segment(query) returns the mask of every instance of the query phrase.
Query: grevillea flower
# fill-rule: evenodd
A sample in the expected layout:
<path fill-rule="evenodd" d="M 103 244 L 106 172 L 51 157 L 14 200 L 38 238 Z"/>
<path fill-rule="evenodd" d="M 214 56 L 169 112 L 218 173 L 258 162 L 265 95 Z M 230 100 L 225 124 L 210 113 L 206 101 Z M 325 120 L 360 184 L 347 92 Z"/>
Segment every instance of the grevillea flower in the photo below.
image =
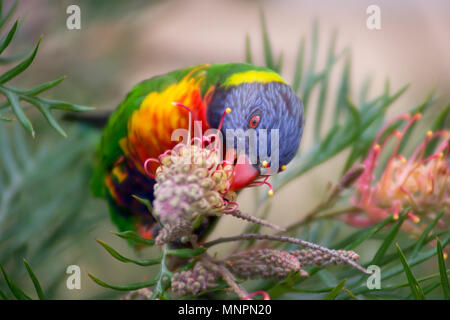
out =
<path fill-rule="evenodd" d="M 171 290 L 175 295 L 180 297 L 188 295 L 195 295 L 201 292 L 214 287 L 217 286 L 217 281 L 219 277 L 217 272 L 209 269 L 201 262 L 197 262 L 193 268 L 189 270 L 184 270 L 173 274 L 171 282 Z"/>
<path fill-rule="evenodd" d="M 297 250 L 289 251 L 289 254 L 296 257 L 300 262 L 304 266 L 319 266 L 332 265 L 345 264 L 346 262 L 342 259 L 321 250 L 309 249 L 301 249 Z M 360 256 L 353 251 L 339 250 L 332 250 L 341 257 L 357 261 Z"/>
<path fill-rule="evenodd" d="M 146 288 L 143 288 L 141 289 L 129 292 L 126 296 L 122 297 L 121 300 L 148 300 L 152 297 L 153 293 L 150 289 Z"/>
<path fill-rule="evenodd" d="M 231 165 L 221 162 L 217 151 L 196 145 L 186 145 L 181 143 L 171 150 L 161 155 L 159 160 L 160 166 L 156 169 L 155 199 L 153 203 L 153 212 L 165 227 L 159 234 L 156 240 L 159 245 L 191 234 L 194 220 L 203 215 L 218 215 L 222 212 L 234 206 L 235 193 L 230 190 L 233 169 Z"/>
<path fill-rule="evenodd" d="M 356 182 L 356 193 L 351 200 L 357 210 L 346 215 L 344 220 L 354 226 L 365 226 L 375 224 L 392 215 L 394 218 L 398 218 L 400 211 L 405 210 L 410 219 L 403 226 L 411 231 L 421 231 L 414 223 L 418 223 L 422 217 L 433 218 L 436 213 L 444 210 L 446 219 L 450 216 L 450 171 L 448 162 L 450 138 L 450 131 L 442 130 L 436 132 L 428 131 L 425 138 L 415 149 L 408 160 L 397 152 L 410 126 L 421 118 L 420 114 L 411 115 L 403 114 L 389 121 L 380 131 L 374 141 L 369 153 L 364 161 L 365 169 L 363 173 Z M 378 165 L 379 157 L 383 152 L 387 143 L 393 138 L 397 139 L 394 148 L 380 177 L 376 179 L 374 172 Z M 406 122 L 402 130 L 393 132 L 383 139 L 388 128 L 395 122 L 400 120 Z M 437 141 L 436 146 L 431 155 L 426 155 L 431 141 Z M 360 214 L 365 212 L 366 216 Z"/>
<path fill-rule="evenodd" d="M 249 295 L 241 299 L 242 300 L 250 300 L 254 297 L 259 295 L 263 296 L 263 300 L 270 300 L 270 296 L 269 295 L 266 291 L 256 291 L 249 294 Z"/>
<path fill-rule="evenodd" d="M 299 272 L 301 276 L 307 276 L 306 271 L 302 270 L 298 258 L 286 251 L 266 248 L 267 249 L 252 250 L 232 255 L 226 259 L 226 266 L 237 278 L 244 279 L 255 279 L 259 278 L 270 279 L 284 279 L 292 273 Z"/>

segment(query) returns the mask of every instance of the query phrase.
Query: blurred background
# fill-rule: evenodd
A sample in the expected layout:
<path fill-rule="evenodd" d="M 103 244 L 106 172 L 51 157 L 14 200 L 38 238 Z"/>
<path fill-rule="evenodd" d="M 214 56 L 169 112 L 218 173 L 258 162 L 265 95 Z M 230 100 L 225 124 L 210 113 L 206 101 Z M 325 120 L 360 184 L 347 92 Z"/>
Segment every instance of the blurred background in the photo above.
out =
<path fill-rule="evenodd" d="M 255 64 L 263 64 L 259 8 L 264 10 L 272 46 L 278 54 L 283 51 L 283 75 L 288 82 L 292 79 L 297 52 L 301 37 L 306 37 L 306 56 L 308 60 L 311 29 L 316 18 L 319 24 L 319 47 L 318 66 L 324 66 L 329 40 L 334 30 L 338 31 L 337 52 L 350 47 L 352 58 L 352 85 L 357 88 L 369 77 L 373 80 L 370 94 L 381 92 L 387 77 L 394 91 L 409 83 L 410 87 L 389 112 L 395 114 L 420 103 L 432 89 L 438 94 L 438 104 L 444 105 L 450 98 L 450 2 L 445 0 L 423 0 L 371 1 L 351 0 L 339 1 L 237 0 L 223 1 L 179 0 L 157 1 L 142 0 L 122 1 L 115 0 L 79 1 L 38 0 L 20 2 L 15 16 L 22 18 L 20 32 L 6 53 L 11 56 L 25 52 L 43 35 L 42 45 L 31 68 L 13 83 L 19 87 L 28 87 L 66 75 L 67 79 L 45 96 L 102 109 L 114 109 L 136 83 L 155 75 L 194 64 L 245 61 L 245 36 L 249 36 Z M 69 264 L 78 264 L 82 270 L 82 290 L 67 290 L 63 279 L 55 283 L 54 288 L 57 297 L 65 299 L 91 298 L 105 291 L 87 278 L 87 271 L 116 283 L 135 282 L 148 278 L 148 270 L 114 261 L 94 240 L 103 239 L 125 254 L 131 251 L 124 241 L 117 239 L 109 232 L 115 229 L 109 220 L 106 204 L 102 200 L 87 198 L 80 219 L 89 223 L 86 234 L 69 247 L 46 259 L 51 261 L 52 270 L 37 267 L 36 271 L 44 285 L 56 272 L 64 279 L 65 269 Z M 297 220 L 315 204 L 322 195 L 328 182 L 335 182 L 341 172 L 335 169 L 337 162 L 345 161 L 346 153 L 340 155 L 292 183 L 279 193 L 275 192 L 269 220 L 281 225 Z M 37 112 L 31 109 L 28 114 L 37 125 L 37 136 L 34 140 L 26 136 L 31 144 L 47 143 L 50 151 L 64 139 L 48 127 Z M 81 9 L 81 30 L 66 29 L 66 7 L 76 3 Z M 366 26 L 366 8 L 374 3 L 381 8 L 381 30 L 369 30 Z M 241 222 L 226 218 L 221 220 L 214 236 L 224 235 L 231 230 L 236 234 L 245 227 Z M 244 211 L 253 212 L 252 190 L 240 194 L 240 204 Z M 307 121 L 301 148 L 308 146 L 313 123 Z M 86 148 L 81 161 L 89 163 L 94 155 L 94 148 Z M 63 123 L 70 136 L 74 125 Z M 12 5 L 12 1 L 4 1 L 4 10 Z M 331 81 L 331 91 L 336 90 L 336 82 Z M 334 77 L 340 74 L 339 66 Z M 311 100 L 317 99 L 317 95 L 312 95 Z M 0 66 L 3 71 L 10 67 Z"/>

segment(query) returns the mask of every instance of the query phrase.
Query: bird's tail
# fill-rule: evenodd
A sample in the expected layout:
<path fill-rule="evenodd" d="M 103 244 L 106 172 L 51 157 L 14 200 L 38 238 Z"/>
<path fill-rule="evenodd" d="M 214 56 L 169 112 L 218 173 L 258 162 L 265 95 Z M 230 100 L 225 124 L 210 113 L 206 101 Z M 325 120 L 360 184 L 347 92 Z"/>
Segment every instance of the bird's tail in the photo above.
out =
<path fill-rule="evenodd" d="M 66 113 L 63 117 L 64 120 L 74 122 L 82 123 L 92 127 L 99 128 L 104 128 L 109 118 L 113 112 L 113 110 L 96 110 L 84 113 Z"/>

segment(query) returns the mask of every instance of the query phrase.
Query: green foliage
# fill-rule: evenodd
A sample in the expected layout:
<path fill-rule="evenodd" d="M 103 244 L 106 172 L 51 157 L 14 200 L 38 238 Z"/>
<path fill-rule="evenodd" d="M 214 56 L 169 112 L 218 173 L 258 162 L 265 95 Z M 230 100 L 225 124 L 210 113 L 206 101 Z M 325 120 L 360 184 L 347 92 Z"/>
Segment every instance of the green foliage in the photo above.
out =
<path fill-rule="evenodd" d="M 416 300 L 424 300 L 425 296 L 417 280 L 414 276 L 412 272 L 404 254 L 400 248 L 398 244 L 396 244 L 397 250 L 406 275 L 413 295 Z"/>
<path fill-rule="evenodd" d="M 148 266 L 157 264 L 161 263 L 161 258 L 143 260 L 137 261 L 139 260 L 135 260 L 125 257 L 119 253 L 107 244 L 101 240 L 97 240 L 97 242 L 101 245 L 116 259 L 122 262 L 129 263 L 133 263 L 140 266 Z"/>
<path fill-rule="evenodd" d="M 103 287 L 119 291 L 132 291 L 153 286 L 158 282 L 154 280 L 146 282 L 130 284 L 121 286 L 117 285 L 111 285 L 104 282 L 99 279 L 93 275 L 89 273 L 89 277 L 95 282 L 99 285 Z"/>
<path fill-rule="evenodd" d="M 76 237 L 82 238 L 99 218 L 93 214 L 89 217 L 84 217 L 83 209 L 89 194 L 87 186 L 91 175 L 92 150 L 97 143 L 98 136 L 80 129 L 73 131 L 67 140 L 41 139 L 38 146 L 17 126 L 5 123 L 14 119 L 0 114 L 0 265 L 4 266 L 3 273 L 5 281 L 0 281 L 0 296 L 7 299 L 6 288 L 10 289 L 16 298 L 28 298 L 15 282 L 17 278 L 22 285 L 25 270 L 31 280 L 39 299 L 50 298 L 54 295 L 61 281 L 66 266 L 62 257 L 65 250 L 77 245 Z M 12 112 L 20 123 L 34 137 L 34 128 L 25 112 L 26 107 L 21 102 L 36 106 L 51 126 L 64 136 L 66 135 L 50 111 L 54 109 L 73 111 L 83 111 L 91 108 L 41 97 L 41 93 L 58 85 L 65 77 L 41 84 L 31 89 L 19 89 L 8 84 L 10 80 L 23 73 L 32 63 L 40 45 L 40 40 L 33 51 L 26 57 L 22 55 L 3 58 L 4 50 L 9 47 L 16 34 L 20 24 L 17 20 L 6 34 L 0 39 L 0 63 L 7 64 L 21 60 L 18 64 L 0 75 L 0 92 L 6 99 L 0 106 L 0 111 Z M 27 260 L 23 260 L 25 268 L 21 267 L 21 257 L 27 257 L 37 269 L 45 265 L 49 287 L 45 296 L 35 274 Z M 13 15 L 17 6 L 16 1 L 5 14 L 0 8 L 0 30 L 4 29 Z M 50 258 L 59 260 L 53 264 L 48 263 Z"/>
<path fill-rule="evenodd" d="M 115 233 L 116 235 L 133 243 L 137 245 L 138 246 L 144 245 L 145 246 L 150 246 L 154 245 L 154 240 L 150 239 L 146 239 L 141 237 L 134 232 L 132 231 L 126 231 L 124 232 L 119 232 Z"/>
<path fill-rule="evenodd" d="M 45 300 L 45 295 L 38 280 L 31 267 L 25 258 L 24 260 L 23 258 L 24 264 L 31 279 L 35 288 L 37 294 L 40 300 Z"/>
<path fill-rule="evenodd" d="M 450 288 L 448 276 L 448 272 L 445 265 L 445 261 L 443 253 L 442 246 L 439 240 L 438 239 L 436 248 L 437 250 L 438 260 L 439 266 L 439 270 L 442 288 L 443 288 L 444 297 L 446 300 L 450 300 Z"/>
<path fill-rule="evenodd" d="M 15 298 L 19 300 L 32 300 L 16 283 L 14 283 L 2 266 L 0 264 L 0 269 L 9 289 Z M 37 278 L 34 272 L 28 262 L 24 258 L 23 261 L 29 276 L 33 284 L 37 295 L 40 300 L 44 300 L 46 299 L 45 295 Z M 0 297 L 4 300 L 9 300 L 10 298 L 5 292 L 0 289 Z"/>
<path fill-rule="evenodd" d="M 343 289 L 346 281 L 347 281 L 347 279 L 343 279 L 342 281 L 338 283 L 336 287 L 329 292 L 324 298 L 324 300 L 334 300 Z"/>
<path fill-rule="evenodd" d="M 163 248 L 161 257 L 141 260 L 137 260 L 125 257 L 103 241 L 97 240 L 98 243 L 113 257 L 119 261 L 126 263 L 132 263 L 142 267 L 159 264 L 159 272 L 153 280 L 145 282 L 125 285 L 114 285 L 108 284 L 89 273 L 89 277 L 96 283 L 103 287 L 120 291 L 131 291 L 154 286 L 153 294 L 153 298 L 166 299 L 170 297 L 165 293 L 170 284 L 170 279 L 173 273 L 167 268 L 166 261 L 168 256 L 183 258 L 190 258 L 195 257 L 205 252 L 206 248 L 188 249 L 189 248 L 173 249 Z M 136 245 L 149 247 L 154 245 L 153 241 L 141 237 L 133 231 L 126 231 L 128 232 L 114 233 L 119 237 L 123 238 Z"/>
<path fill-rule="evenodd" d="M 42 114 L 51 126 L 64 137 L 68 136 L 54 117 L 51 111 L 55 109 L 69 111 L 78 112 L 91 110 L 93 108 L 89 107 L 45 98 L 38 96 L 43 92 L 53 88 L 66 78 L 62 77 L 56 80 L 47 82 L 30 89 L 20 89 L 7 85 L 8 82 L 24 72 L 32 63 L 38 51 L 42 38 L 41 38 L 29 56 L 25 58 L 18 64 L 7 71 L 0 75 L 0 94 L 6 98 L 5 102 L 0 104 L 0 111 L 3 109 L 9 109 L 24 128 L 34 137 L 35 133 L 34 127 L 24 111 L 24 107 L 20 102 L 25 102 L 29 105 L 36 107 Z M 0 55 L 9 46 L 17 31 L 19 22 L 16 21 L 7 34 L 0 39 Z M 1 32 L 13 14 L 17 6 L 17 2 L 15 2 L 4 17 L 0 16 L 0 30 Z M 14 119 L 0 114 L 0 121 L 11 121 Z M 12 62 L 11 59 L 1 57 L 3 63 Z"/>
<path fill-rule="evenodd" d="M 0 264 L 11 270 L 10 275 L 13 279 L 20 278 L 25 269 L 17 267 L 21 262 L 19 258 L 26 257 L 36 266 L 47 264 L 49 258 L 56 259 L 61 256 L 65 250 L 77 245 L 73 237 L 82 238 L 103 215 L 90 213 L 90 216 L 84 216 L 83 210 L 89 195 L 88 185 L 91 174 L 91 153 L 97 141 L 97 137 L 80 130 L 73 131 L 67 140 L 55 142 L 51 140 L 43 141 L 37 148 L 31 147 L 31 139 L 18 127 L 0 123 L 0 204 Z M 53 276 L 49 283 L 58 286 L 65 267 L 58 263 L 52 266 L 58 269 L 51 273 L 47 266 L 48 274 Z M 0 280 L 0 289 L 4 285 Z"/>

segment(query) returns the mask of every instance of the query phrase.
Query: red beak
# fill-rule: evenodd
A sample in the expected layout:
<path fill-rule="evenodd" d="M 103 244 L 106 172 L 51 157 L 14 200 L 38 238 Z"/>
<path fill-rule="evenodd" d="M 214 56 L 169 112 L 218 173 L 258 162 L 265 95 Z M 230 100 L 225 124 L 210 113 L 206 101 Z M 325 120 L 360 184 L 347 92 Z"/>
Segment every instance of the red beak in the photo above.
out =
<path fill-rule="evenodd" d="M 253 182 L 260 174 L 258 170 L 251 165 L 248 159 L 244 154 L 238 157 L 237 163 L 234 168 L 232 183 L 230 189 L 234 191 L 241 189 L 247 186 Z"/>

